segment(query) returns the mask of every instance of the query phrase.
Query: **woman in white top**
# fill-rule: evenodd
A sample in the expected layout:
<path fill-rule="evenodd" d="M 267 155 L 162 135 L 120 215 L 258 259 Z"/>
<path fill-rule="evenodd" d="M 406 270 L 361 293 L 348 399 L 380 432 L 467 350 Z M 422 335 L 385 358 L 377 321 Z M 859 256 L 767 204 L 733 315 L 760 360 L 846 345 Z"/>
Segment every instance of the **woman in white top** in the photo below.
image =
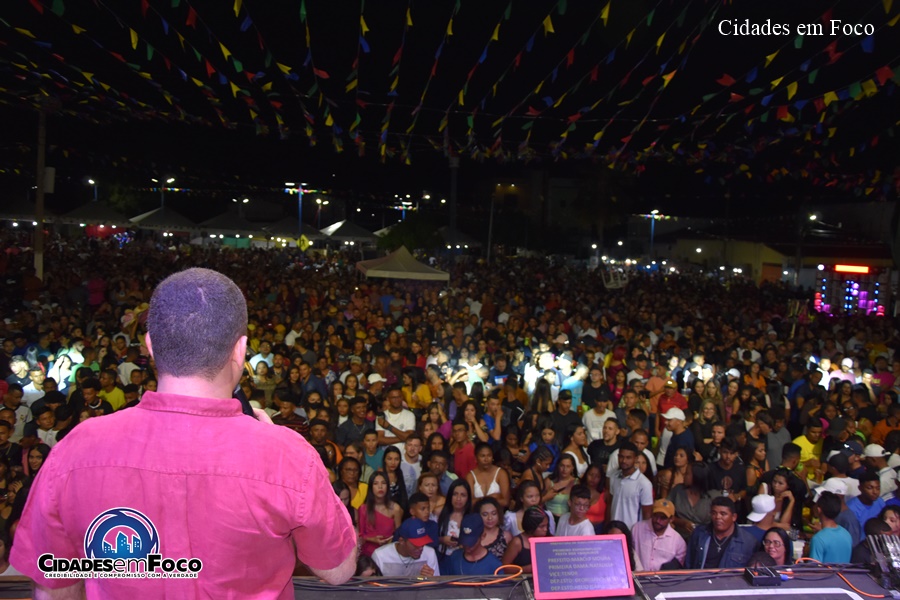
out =
<path fill-rule="evenodd" d="M 590 463 L 589 456 L 586 451 L 587 439 L 586 428 L 582 425 L 570 425 L 566 433 L 566 444 L 563 449 L 564 454 L 570 455 L 574 460 L 576 465 L 576 475 L 579 479 L 583 477 Z"/>
<path fill-rule="evenodd" d="M 475 500 L 485 497 L 494 497 L 503 509 L 508 507 L 510 499 L 510 488 L 508 475 L 501 467 L 495 466 L 493 452 L 489 444 L 482 442 L 475 447 L 476 467 L 467 474 L 467 479 L 472 491 Z"/>

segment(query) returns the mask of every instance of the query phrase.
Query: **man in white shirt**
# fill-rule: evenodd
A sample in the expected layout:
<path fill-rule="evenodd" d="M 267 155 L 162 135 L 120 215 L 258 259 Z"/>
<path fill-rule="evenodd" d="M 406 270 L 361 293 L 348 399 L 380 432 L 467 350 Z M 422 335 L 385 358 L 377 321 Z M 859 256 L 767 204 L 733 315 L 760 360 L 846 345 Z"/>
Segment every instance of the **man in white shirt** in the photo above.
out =
<path fill-rule="evenodd" d="M 399 449 L 402 455 L 405 451 L 405 441 L 415 432 L 416 422 L 414 414 L 409 410 L 402 408 L 403 396 L 401 388 L 394 385 L 388 392 L 386 396 L 389 402 L 389 407 L 382 417 L 376 418 L 376 428 L 379 446 L 393 445 Z"/>
<path fill-rule="evenodd" d="M 402 457 L 401 466 L 404 476 L 408 496 L 411 496 L 416 490 L 418 479 L 422 471 L 422 464 L 421 452 L 423 445 L 423 441 L 418 434 L 414 434 L 408 437 L 404 445 L 405 447 Z"/>
<path fill-rule="evenodd" d="M 624 442 L 619 449 L 619 473 L 615 476 L 609 478 L 611 499 L 608 509 L 608 520 L 620 520 L 632 529 L 639 520 L 651 518 L 653 502 L 653 491 L 651 482 L 636 468 L 635 459 L 639 449 L 631 442 Z"/>
<path fill-rule="evenodd" d="M 255 371 L 257 364 L 262 361 L 265 361 L 270 369 L 274 363 L 274 355 L 271 351 L 271 344 L 267 341 L 262 341 L 259 346 L 259 352 L 248 360 L 251 367 Z"/>
<path fill-rule="evenodd" d="M 415 518 L 410 518 L 403 522 L 397 532 L 398 541 L 380 547 L 373 552 L 372 558 L 384 576 L 393 577 L 425 577 L 440 576 L 440 571 L 435 550 L 426 544 L 434 543 L 432 539 L 427 533 L 425 522 Z"/>
<path fill-rule="evenodd" d="M 609 409 L 609 397 L 599 397 L 596 401 L 593 409 L 589 410 L 583 415 L 582 420 L 587 433 L 588 443 L 597 440 L 602 439 L 602 430 L 605 423 L 609 418 L 616 418 L 616 413 Z"/>

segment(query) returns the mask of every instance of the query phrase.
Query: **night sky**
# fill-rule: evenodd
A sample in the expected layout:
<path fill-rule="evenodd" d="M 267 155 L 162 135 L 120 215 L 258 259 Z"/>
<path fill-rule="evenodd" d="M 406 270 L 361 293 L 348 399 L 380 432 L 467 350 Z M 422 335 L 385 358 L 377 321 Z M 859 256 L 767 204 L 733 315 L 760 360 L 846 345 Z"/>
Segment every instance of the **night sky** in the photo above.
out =
<path fill-rule="evenodd" d="M 375 202 L 395 192 L 448 189 L 447 155 L 460 156 L 462 193 L 470 193 L 483 178 L 525 176 L 539 168 L 553 175 L 590 178 L 605 170 L 626 190 L 636 213 L 655 206 L 668 213 L 721 212 L 723 194 L 744 199 L 731 210 L 794 210 L 797 202 L 896 200 L 900 178 L 897 82 L 900 78 L 900 3 L 887 0 L 758 2 L 685 0 L 539 1 L 351 1 L 9 0 L 0 5 L 0 182 L 6 195 L 22 199 L 33 180 L 38 98 L 51 98 L 48 163 L 57 167 L 59 191 L 50 201 L 73 207 L 87 197 L 83 178 L 91 176 L 133 191 L 150 187 L 149 178 L 171 173 L 200 197 L 221 199 L 232 194 L 274 192 L 289 178 Z M 780 25 L 789 35 L 722 35 L 743 23 Z M 831 35 L 831 20 L 858 26 L 862 35 Z M 822 24 L 824 36 L 797 35 L 800 24 Z"/>

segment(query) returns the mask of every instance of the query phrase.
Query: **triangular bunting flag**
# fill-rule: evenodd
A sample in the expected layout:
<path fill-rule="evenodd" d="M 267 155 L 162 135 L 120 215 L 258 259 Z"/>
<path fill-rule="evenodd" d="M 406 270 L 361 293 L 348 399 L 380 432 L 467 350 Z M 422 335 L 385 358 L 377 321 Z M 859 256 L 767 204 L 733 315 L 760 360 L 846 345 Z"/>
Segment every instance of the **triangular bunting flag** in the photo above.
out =
<path fill-rule="evenodd" d="M 603 22 L 604 26 L 606 26 L 608 22 L 609 12 L 611 1 L 604 6 L 601 12 L 600 16 Z"/>
<path fill-rule="evenodd" d="M 771 54 L 766 56 L 766 61 L 765 66 L 768 67 L 774 59 L 775 59 L 779 52 L 777 49 L 775 52 Z"/>
<path fill-rule="evenodd" d="M 364 35 L 371 30 L 369 28 L 367 25 L 363 16 L 361 14 L 360 19 L 360 29 L 362 34 Z"/>
<path fill-rule="evenodd" d="M 543 22 L 543 27 L 545 36 L 550 33 L 555 33 L 550 15 L 548 14 Z"/>
<path fill-rule="evenodd" d="M 138 39 L 138 35 L 136 31 L 132 29 L 130 29 L 130 36 L 132 48 L 135 49 L 137 48 Z"/>
<path fill-rule="evenodd" d="M 792 98 L 796 93 L 798 85 L 797 82 L 793 82 L 787 85 L 787 96 L 788 100 L 792 99 Z"/>

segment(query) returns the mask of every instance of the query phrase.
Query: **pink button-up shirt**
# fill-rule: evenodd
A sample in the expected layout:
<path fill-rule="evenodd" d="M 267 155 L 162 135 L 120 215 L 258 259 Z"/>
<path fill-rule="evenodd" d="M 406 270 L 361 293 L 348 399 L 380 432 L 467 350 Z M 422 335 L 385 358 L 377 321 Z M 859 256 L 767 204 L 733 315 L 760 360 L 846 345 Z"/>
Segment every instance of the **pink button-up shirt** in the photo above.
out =
<path fill-rule="evenodd" d="M 632 534 L 635 553 L 639 558 L 643 569 L 647 571 L 659 571 L 662 565 L 676 558 L 684 566 L 687 547 L 684 539 L 670 525 L 662 536 L 658 536 L 653 530 L 650 519 L 637 522 L 632 529 Z"/>
<path fill-rule="evenodd" d="M 85 535 L 95 517 L 111 509 L 125 507 L 141 512 L 157 527 L 160 552 L 164 558 L 199 558 L 204 564 L 196 579 L 85 579 L 88 597 L 130 598 L 294 598 L 291 577 L 297 558 L 314 569 L 326 570 L 339 566 L 357 546 L 351 520 L 333 491 L 319 455 L 301 436 L 287 428 L 263 423 L 242 414 L 239 402 L 147 392 L 138 407 L 81 423 L 53 449 L 36 478 L 15 537 L 10 559 L 17 569 L 41 584 L 55 589 L 73 584 L 71 579 L 47 579 L 37 566 L 37 558 L 48 552 L 59 558 L 85 557 Z"/>

